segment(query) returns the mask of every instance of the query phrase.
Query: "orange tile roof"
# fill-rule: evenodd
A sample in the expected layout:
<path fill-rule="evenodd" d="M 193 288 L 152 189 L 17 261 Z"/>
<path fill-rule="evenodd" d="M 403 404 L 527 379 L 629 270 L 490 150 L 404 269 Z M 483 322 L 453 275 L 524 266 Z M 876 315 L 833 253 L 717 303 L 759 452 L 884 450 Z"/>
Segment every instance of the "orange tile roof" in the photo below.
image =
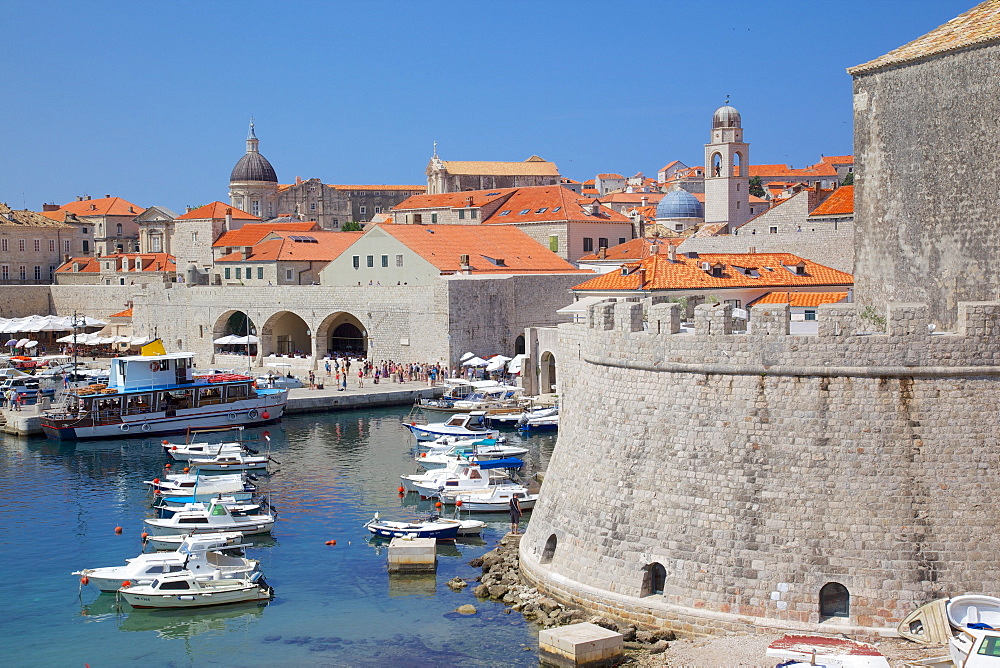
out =
<path fill-rule="evenodd" d="M 45 212 L 39 213 L 26 210 L 13 210 L 4 203 L 0 203 L 0 226 L 10 226 L 39 227 L 59 229 L 74 227 L 64 222 L 69 212 Z M 50 216 L 49 213 L 58 215 Z"/>
<path fill-rule="evenodd" d="M 811 216 L 852 215 L 854 212 L 854 185 L 842 186 L 837 189 L 809 214 Z"/>
<path fill-rule="evenodd" d="M 647 238 L 634 239 L 607 249 L 604 260 L 596 253 L 586 255 L 579 258 L 577 262 L 600 261 L 616 262 L 620 264 L 626 261 L 636 261 L 652 255 L 653 248 L 657 248 L 658 253 L 667 253 L 667 247 L 671 245 L 678 245 L 684 241 L 683 237 L 669 238 Z"/>
<path fill-rule="evenodd" d="M 74 263 L 78 263 L 80 267 L 79 273 L 93 273 L 100 272 L 100 260 L 112 258 L 121 259 L 128 259 L 129 263 L 126 272 L 172 272 L 176 271 L 175 257 L 165 253 L 122 253 L 106 255 L 100 258 L 90 256 L 71 258 L 56 269 L 56 273 L 73 273 L 72 268 Z M 136 257 L 141 259 L 140 270 L 134 267 Z"/>
<path fill-rule="evenodd" d="M 821 161 L 832 165 L 843 164 L 853 164 L 854 160 L 854 155 L 845 155 L 843 156 L 823 156 Z"/>
<path fill-rule="evenodd" d="M 594 186 L 595 184 L 595 179 L 589 179 L 585 181 L 583 183 L 584 187 L 589 186 Z"/>
<path fill-rule="evenodd" d="M 112 317 L 129 318 L 133 317 L 133 310 L 131 307 L 123 311 L 113 314 L 107 317 Z"/>
<path fill-rule="evenodd" d="M 606 207 L 599 206 L 596 214 L 585 214 L 584 205 L 594 203 L 594 199 L 580 197 L 577 193 L 562 186 L 538 186 L 519 188 L 488 218 L 483 221 L 484 225 L 507 224 L 520 224 L 534 222 L 568 222 L 631 223 L 631 219 Z"/>
<path fill-rule="evenodd" d="M 447 171 L 453 175 L 485 175 L 508 176 L 560 176 L 556 164 L 544 160 L 535 155 L 523 162 L 475 161 L 442 161 Z"/>
<path fill-rule="evenodd" d="M 1000 40 L 1000 0 L 987 0 L 926 34 L 880 57 L 847 70 L 852 76 L 885 67 L 914 61 L 931 56 Z"/>
<path fill-rule="evenodd" d="M 469 254 L 473 274 L 573 273 L 587 274 L 592 273 L 578 269 L 517 228 L 509 225 L 480 226 L 470 225 L 413 225 L 385 224 L 372 227 L 390 235 L 445 274 L 457 273 L 460 269 L 460 255 Z"/>
<path fill-rule="evenodd" d="M 599 191 L 593 188 L 583 188 L 581 192 L 584 194 L 590 195 L 595 194 L 600 195 Z"/>
<path fill-rule="evenodd" d="M 836 303 L 843 301 L 847 298 L 848 292 L 805 292 L 777 291 L 768 293 L 748 303 L 748 307 L 760 304 L 781 304 L 786 303 L 794 307 L 814 307 L 821 304 Z"/>
<path fill-rule="evenodd" d="M 482 207 L 487 204 L 503 199 L 516 192 L 516 188 L 497 189 L 434 194 L 430 195 L 415 195 L 392 207 L 392 211 L 405 210 L 439 208 L 437 209 L 450 208 Z M 469 198 L 473 198 L 470 205 Z"/>
<path fill-rule="evenodd" d="M 317 222 L 310 222 L 248 223 L 237 229 L 225 232 L 213 245 L 213 247 L 243 247 L 252 246 L 259 242 L 272 232 L 277 231 L 289 231 L 308 232 L 321 229 Z"/>
<path fill-rule="evenodd" d="M 571 179 L 563 177 L 560 180 L 561 183 L 575 184 L 579 185 L 581 182 Z"/>
<path fill-rule="evenodd" d="M 263 240 L 253 246 L 249 257 L 244 258 L 241 252 L 234 252 L 217 259 L 216 263 L 231 262 L 272 262 L 277 261 L 328 262 L 333 260 L 362 236 L 363 232 L 314 231 L 307 233 L 296 231 L 279 231 L 273 233 L 277 238 Z M 313 239 L 316 243 L 296 241 L 293 237 Z"/>
<path fill-rule="evenodd" d="M 673 160 L 662 168 L 660 171 L 666 171 L 668 170 L 675 165 L 680 164 L 680 160 Z"/>
<path fill-rule="evenodd" d="M 75 201 L 63 205 L 59 208 L 81 217 L 100 216 L 136 216 L 144 211 L 146 207 L 141 207 L 119 197 L 104 198 Z"/>
<path fill-rule="evenodd" d="M 798 179 L 814 177 L 834 177 L 838 176 L 835 168 L 830 164 L 821 162 L 815 165 L 802 169 L 794 169 L 784 164 L 762 165 L 749 165 L 749 175 L 752 177 L 757 176 L 771 178 L 793 178 Z"/>
<path fill-rule="evenodd" d="M 260 220 L 259 218 L 241 210 L 233 206 L 220 201 L 216 201 L 199 207 L 180 216 L 176 220 L 215 219 L 224 219 L 228 212 L 232 214 L 233 219 L 244 220 Z"/>
<path fill-rule="evenodd" d="M 402 191 L 415 191 L 426 192 L 426 185 L 361 185 L 339 184 L 327 184 L 327 186 L 336 190 L 364 190 L 387 191 L 395 190 Z"/>
<path fill-rule="evenodd" d="M 642 291 L 683 289 L 694 290 L 704 289 L 815 286 L 852 285 L 854 276 L 787 253 L 759 253 L 755 254 L 701 254 L 694 259 L 685 254 L 678 254 L 676 261 L 671 262 L 665 254 L 652 255 L 640 261 L 621 265 L 628 270 L 627 276 L 616 270 L 593 278 L 574 287 L 578 291 Z M 723 265 L 721 277 L 715 277 L 702 269 L 703 263 Z M 805 265 L 805 275 L 796 275 L 785 266 Z M 640 269 L 644 269 L 645 280 L 640 286 Z M 758 276 L 747 275 L 745 270 L 752 270 Z"/>
<path fill-rule="evenodd" d="M 602 174 L 598 174 L 596 178 L 605 179 L 625 179 L 621 174 L 607 173 Z"/>

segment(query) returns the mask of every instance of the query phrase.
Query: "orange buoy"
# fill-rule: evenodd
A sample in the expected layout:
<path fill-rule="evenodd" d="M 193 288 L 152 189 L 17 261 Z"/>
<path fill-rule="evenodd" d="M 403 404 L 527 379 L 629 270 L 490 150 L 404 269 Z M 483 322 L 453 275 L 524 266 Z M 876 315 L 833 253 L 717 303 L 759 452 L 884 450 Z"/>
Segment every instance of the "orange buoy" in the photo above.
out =
<path fill-rule="evenodd" d="M 405 490 L 403 486 L 399 486 L 397 491 L 400 493 L 403 493 Z"/>
<path fill-rule="evenodd" d="M 172 446 L 171 450 L 176 451 L 178 449 L 176 445 L 174 446 Z M 167 441 L 163 442 L 166 443 L 166 442 Z"/>
<path fill-rule="evenodd" d="M 426 452 L 422 452 L 421 455 L 421 457 L 426 457 L 427 455 L 427 453 Z"/>
<path fill-rule="evenodd" d="M 444 505 L 439 501 L 435 503 L 435 507 L 438 508 L 440 508 Z"/>
<path fill-rule="evenodd" d="M 327 540 L 325 544 L 329 546 L 333 546 L 336 545 L 337 541 L 335 540 Z"/>
<path fill-rule="evenodd" d="M 165 468 L 169 469 L 173 466 L 170 463 L 166 463 L 168 464 L 165 464 Z"/>
<path fill-rule="evenodd" d="M 184 467 L 183 470 L 184 473 L 188 473 L 190 469 L 188 468 L 190 467 Z"/>
<path fill-rule="evenodd" d="M 121 526 L 117 526 L 114 531 L 115 531 L 116 534 L 122 534 L 123 530 Z"/>
<path fill-rule="evenodd" d="M 88 585 L 89 583 L 89 577 L 85 576 L 84 576 L 80 578 L 80 581 L 82 585 Z"/>
<path fill-rule="evenodd" d="M 164 445 L 167 445 L 169 442 L 166 440 L 164 440 L 160 442 Z M 174 449 L 176 449 L 176 446 L 174 446 Z"/>
<path fill-rule="evenodd" d="M 154 484 L 158 484 L 161 482 L 159 478 L 154 478 L 153 481 Z"/>
<path fill-rule="evenodd" d="M 127 588 L 131 586 L 132 585 L 131 581 L 127 580 L 126 580 L 122 582 L 121 587 L 122 588 Z"/>
<path fill-rule="evenodd" d="M 161 490 L 157 489 L 153 491 L 154 495 L 160 495 L 162 494 Z"/>
<path fill-rule="evenodd" d="M 417 423 L 415 422 L 411 422 L 411 426 L 416 426 Z"/>
<path fill-rule="evenodd" d="M 265 411 L 261 414 L 261 417 L 265 420 L 269 419 L 270 417 L 269 412 Z"/>
<path fill-rule="evenodd" d="M 458 499 L 460 500 L 456 500 L 456 505 L 457 507 L 461 507 L 463 504 L 462 500 Z"/>

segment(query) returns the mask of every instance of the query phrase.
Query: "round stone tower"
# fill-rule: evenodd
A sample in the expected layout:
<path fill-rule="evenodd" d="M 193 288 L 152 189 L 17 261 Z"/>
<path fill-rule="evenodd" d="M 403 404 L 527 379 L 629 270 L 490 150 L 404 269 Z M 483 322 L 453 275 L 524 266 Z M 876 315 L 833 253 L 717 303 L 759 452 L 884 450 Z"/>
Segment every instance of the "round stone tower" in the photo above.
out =
<path fill-rule="evenodd" d="M 253 122 L 251 120 L 246 145 L 246 153 L 236 164 L 231 172 L 229 193 L 231 205 L 255 216 L 265 219 L 278 215 L 277 207 L 278 181 L 275 171 L 270 163 L 259 151 L 259 140 L 255 135 Z"/>

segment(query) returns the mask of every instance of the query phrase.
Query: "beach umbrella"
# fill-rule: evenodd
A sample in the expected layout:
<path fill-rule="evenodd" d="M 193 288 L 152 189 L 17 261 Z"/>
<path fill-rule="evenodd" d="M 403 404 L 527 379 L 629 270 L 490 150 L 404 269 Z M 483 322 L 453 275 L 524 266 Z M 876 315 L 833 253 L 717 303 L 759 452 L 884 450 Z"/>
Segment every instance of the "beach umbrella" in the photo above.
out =
<path fill-rule="evenodd" d="M 131 336 L 130 343 L 131 346 L 140 346 L 149 343 L 151 339 L 147 335 Z"/>
<path fill-rule="evenodd" d="M 69 334 L 56 339 L 56 343 L 72 343 L 73 339 L 73 334 Z"/>
<path fill-rule="evenodd" d="M 235 342 L 235 340 L 239 338 L 233 335 L 227 335 L 216 339 L 213 342 L 214 344 L 223 345 L 231 344 Z"/>
<path fill-rule="evenodd" d="M 13 347 L 17 345 L 17 339 L 9 339 L 4 345 L 9 346 Z"/>
<path fill-rule="evenodd" d="M 34 348 L 38 345 L 38 341 L 34 340 L 29 340 L 23 347 L 27 349 Z"/>
<path fill-rule="evenodd" d="M 462 362 L 462 365 L 465 366 L 477 367 L 486 366 L 488 362 L 476 356 L 473 357 Z"/>
<path fill-rule="evenodd" d="M 26 338 L 22 338 L 16 342 L 15 348 L 23 348 L 30 340 Z"/>
<path fill-rule="evenodd" d="M 507 362 L 512 359 L 501 355 L 497 355 L 491 358 L 490 358 L 486 366 L 486 371 L 496 371 L 504 368 Z"/>
<path fill-rule="evenodd" d="M 474 357 L 476 357 L 474 353 L 470 352 L 467 352 L 461 356 L 460 361 L 464 362 Z"/>
<path fill-rule="evenodd" d="M 524 363 L 529 358 L 527 354 L 522 353 L 517 355 L 512 359 L 510 361 L 507 368 L 508 373 L 513 374 L 520 374 Z"/>

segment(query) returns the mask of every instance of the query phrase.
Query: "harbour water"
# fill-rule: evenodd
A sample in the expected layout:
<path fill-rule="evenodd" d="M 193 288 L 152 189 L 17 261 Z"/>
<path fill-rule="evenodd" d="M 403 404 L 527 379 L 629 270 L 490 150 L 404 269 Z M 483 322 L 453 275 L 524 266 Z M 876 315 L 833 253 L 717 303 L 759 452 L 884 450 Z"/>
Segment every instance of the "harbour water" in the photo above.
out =
<path fill-rule="evenodd" d="M 414 519 L 430 513 L 432 503 L 398 498 L 399 474 L 415 471 L 412 436 L 400 425 L 406 409 L 372 410 L 293 416 L 270 428 L 272 457 L 279 462 L 270 478 L 261 477 L 280 515 L 272 539 L 256 539 L 247 556 L 260 560 L 276 598 L 265 606 L 245 605 L 178 611 L 115 609 L 115 597 L 80 585 L 72 570 L 120 564 L 139 553 L 143 518 L 151 516 L 147 488 L 140 482 L 163 473 L 165 460 L 158 439 L 64 443 L 4 436 L 0 450 L 0 571 L 4 576 L 5 613 L 0 619 L 7 666 L 78 665 L 253 665 L 436 666 L 537 665 L 537 629 L 499 604 L 475 599 L 468 588 L 456 593 L 444 584 L 455 576 L 472 579 L 479 573 L 467 561 L 493 548 L 509 527 L 506 515 L 477 516 L 490 524 L 482 540 L 439 547 L 439 567 L 435 576 L 387 576 L 384 545 L 372 544 L 363 525 L 378 510 L 385 519 Z M 524 438 L 509 432 L 510 441 L 526 443 L 531 470 L 545 467 L 556 438 L 549 435 Z M 469 602 L 479 610 L 475 616 L 461 616 L 453 610 Z"/>

